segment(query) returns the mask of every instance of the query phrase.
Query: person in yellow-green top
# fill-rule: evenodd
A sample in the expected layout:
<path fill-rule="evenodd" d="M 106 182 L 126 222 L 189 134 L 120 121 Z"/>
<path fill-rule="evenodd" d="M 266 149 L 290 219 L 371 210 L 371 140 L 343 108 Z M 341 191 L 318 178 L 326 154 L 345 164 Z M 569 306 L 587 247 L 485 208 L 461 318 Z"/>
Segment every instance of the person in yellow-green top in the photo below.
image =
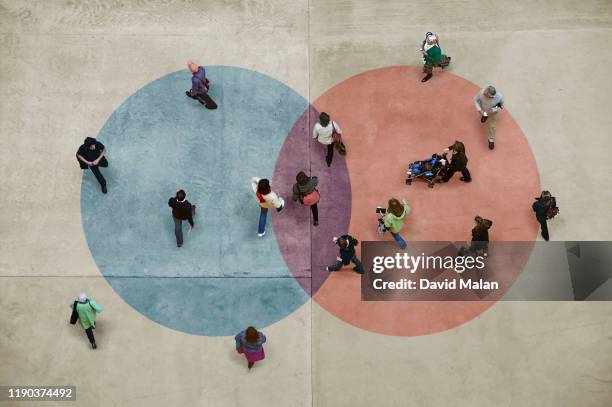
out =
<path fill-rule="evenodd" d="M 439 43 L 437 35 L 436 35 L 428 31 L 419 51 L 423 54 L 424 64 L 423 72 L 427 75 L 420 80 L 424 82 L 428 81 L 433 75 L 433 68 L 436 67 L 446 68 L 450 63 L 451 57 L 443 54 Z"/>
<path fill-rule="evenodd" d="M 85 331 L 93 349 L 97 348 L 93 331 L 95 327 L 96 314 L 102 312 L 102 307 L 94 301 L 88 298 L 87 294 L 85 292 L 81 292 L 76 299 L 70 306 L 71 310 L 75 307 L 78 314 L 78 319 L 82 327 Z"/>
<path fill-rule="evenodd" d="M 388 202 L 388 207 L 385 214 L 382 219 L 385 227 L 392 235 L 402 250 L 406 248 L 407 244 L 400 234 L 400 232 L 404 225 L 405 217 L 410 213 L 410 209 L 405 199 L 401 202 L 395 198 L 391 198 Z"/>

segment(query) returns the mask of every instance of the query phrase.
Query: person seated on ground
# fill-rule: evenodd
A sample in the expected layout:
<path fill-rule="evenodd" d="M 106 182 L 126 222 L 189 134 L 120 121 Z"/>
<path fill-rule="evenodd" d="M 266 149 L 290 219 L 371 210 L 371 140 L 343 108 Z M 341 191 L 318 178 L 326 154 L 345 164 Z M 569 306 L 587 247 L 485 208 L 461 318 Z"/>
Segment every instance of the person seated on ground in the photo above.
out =
<path fill-rule="evenodd" d="M 428 32 L 425 39 L 422 44 L 421 48 L 418 50 L 423 54 L 424 64 L 423 72 L 427 75 L 420 81 L 425 82 L 432 78 L 433 74 L 433 68 L 436 67 L 446 68 L 450 63 L 451 57 L 442 54 L 442 52 L 437 35 L 430 32 Z"/>
<path fill-rule="evenodd" d="M 465 247 L 460 250 L 460 255 L 486 255 L 488 247 L 489 237 L 488 231 L 492 225 L 492 221 L 481 217 L 481 216 L 474 217 L 475 225 L 472 231 L 472 236 L 471 243 L 469 248 L 465 248 Z"/>
<path fill-rule="evenodd" d="M 332 272 L 340 270 L 344 265 L 348 265 L 351 261 L 355 264 L 354 271 L 360 274 L 364 273 L 363 265 L 357 257 L 355 247 L 359 244 L 358 240 L 347 234 L 340 237 L 341 238 L 334 237 L 333 240 L 339 247 L 339 256 L 334 264 L 326 267 L 326 271 Z"/>
<path fill-rule="evenodd" d="M 445 174 L 438 182 L 448 182 L 453 176 L 456 172 L 460 171 L 462 174 L 461 181 L 466 182 L 471 182 L 471 175 L 467 167 L 468 158 L 465 153 L 465 147 L 463 143 L 459 141 L 455 141 L 455 143 L 444 150 L 447 151 L 452 151 L 452 155 L 450 164 Z"/>

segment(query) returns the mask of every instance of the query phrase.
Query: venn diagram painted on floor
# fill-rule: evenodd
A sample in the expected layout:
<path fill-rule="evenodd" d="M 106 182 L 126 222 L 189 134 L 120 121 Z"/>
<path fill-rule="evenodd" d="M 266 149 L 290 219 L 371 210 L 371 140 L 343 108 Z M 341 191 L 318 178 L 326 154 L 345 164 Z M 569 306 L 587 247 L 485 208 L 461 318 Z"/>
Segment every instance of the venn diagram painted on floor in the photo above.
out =
<path fill-rule="evenodd" d="M 451 329 L 478 316 L 493 304 L 489 302 L 361 302 L 360 276 L 348 270 L 330 274 L 324 270 L 338 255 L 331 238 L 348 232 L 362 240 L 377 240 L 375 208 L 394 196 L 407 199 L 413 209 L 402 235 L 408 240 L 468 240 L 475 213 L 495 220 L 492 240 L 534 240 L 538 226 L 531 220 L 529 204 L 540 189 L 536 163 L 525 136 L 506 110 L 498 122 L 496 151 L 487 150 L 486 133 L 470 103 L 479 87 L 446 71 L 423 86 L 417 67 L 391 67 L 365 72 L 336 85 L 312 104 L 280 82 L 256 72 L 235 67 L 211 66 L 206 69 L 212 84 L 210 93 L 220 107 L 210 112 L 183 94 L 191 82 L 188 70 L 171 73 L 143 87 L 124 102 L 111 116 L 97 136 L 106 146 L 110 165 L 104 173 L 109 183 L 109 194 L 102 196 L 91 172 L 85 172 L 81 192 L 82 219 L 89 247 L 99 269 L 116 292 L 135 309 L 160 324 L 190 334 L 213 336 L 232 335 L 249 324 L 262 328 L 279 321 L 311 299 L 337 317 L 357 327 L 374 332 L 400 336 L 424 335 Z M 464 185 L 457 179 L 431 190 L 422 184 L 404 185 L 404 175 L 408 163 L 442 150 L 457 138 L 466 144 L 473 183 Z M 328 112 L 341 125 L 349 152 L 346 158 L 336 155 L 330 169 L 324 163 L 325 148 L 310 137 L 319 110 Z M 257 238 L 259 208 L 249 184 L 252 176 L 271 178 L 273 189 L 287 200 L 287 207 L 280 213 L 273 212 L 264 238 Z M 291 201 L 291 190 L 298 170 L 320 177 L 319 227 L 312 227 L 309 209 Z M 185 225 L 185 245 L 180 249 L 175 246 L 171 211 L 166 202 L 179 189 L 187 190 L 187 199 L 198 206 L 193 232 Z"/>

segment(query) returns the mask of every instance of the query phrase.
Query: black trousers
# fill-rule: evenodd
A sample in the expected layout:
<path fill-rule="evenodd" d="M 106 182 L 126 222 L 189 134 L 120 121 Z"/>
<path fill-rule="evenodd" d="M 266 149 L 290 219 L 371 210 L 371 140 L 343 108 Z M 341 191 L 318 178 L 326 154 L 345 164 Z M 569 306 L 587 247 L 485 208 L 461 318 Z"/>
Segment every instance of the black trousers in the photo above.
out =
<path fill-rule="evenodd" d="M 538 219 L 539 224 L 540 222 L 541 229 L 541 233 L 544 240 L 549 241 L 549 234 L 547 226 L 547 220 L 545 219 Z"/>
<path fill-rule="evenodd" d="M 105 157 L 104 158 L 103 156 L 98 165 L 90 166 L 89 167 L 89 168 L 92 172 L 98 181 L 102 186 L 106 185 L 106 181 L 99 169 L 99 167 L 103 167 L 104 168 L 108 167 L 108 162 Z"/>
<path fill-rule="evenodd" d="M 318 223 L 318 209 L 317 204 L 315 204 L 310 206 L 313 218 L 313 222 Z"/>
<path fill-rule="evenodd" d="M 95 338 L 93 332 L 93 327 L 88 327 L 90 328 L 85 329 L 85 332 L 91 344 L 95 343 Z"/>
<path fill-rule="evenodd" d="M 450 180 L 457 171 L 460 171 L 465 181 L 470 181 L 471 179 L 471 175 L 467 167 L 462 168 L 464 169 L 458 170 L 454 169 L 450 169 L 442 179 L 442 181 L 446 182 Z"/>
<path fill-rule="evenodd" d="M 330 168 L 333 157 L 334 151 L 334 143 L 332 143 L 327 146 L 327 150 L 326 161 L 328 168 L 329 166 Z"/>

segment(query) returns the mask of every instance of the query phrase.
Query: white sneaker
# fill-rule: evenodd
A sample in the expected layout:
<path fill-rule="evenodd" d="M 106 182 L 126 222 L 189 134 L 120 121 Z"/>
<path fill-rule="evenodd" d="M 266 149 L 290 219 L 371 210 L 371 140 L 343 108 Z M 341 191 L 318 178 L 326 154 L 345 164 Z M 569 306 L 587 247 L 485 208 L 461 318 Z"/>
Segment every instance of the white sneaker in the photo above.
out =
<path fill-rule="evenodd" d="M 258 235 L 259 237 L 263 237 L 266 233 L 265 231 L 262 233 L 258 233 Z"/>

